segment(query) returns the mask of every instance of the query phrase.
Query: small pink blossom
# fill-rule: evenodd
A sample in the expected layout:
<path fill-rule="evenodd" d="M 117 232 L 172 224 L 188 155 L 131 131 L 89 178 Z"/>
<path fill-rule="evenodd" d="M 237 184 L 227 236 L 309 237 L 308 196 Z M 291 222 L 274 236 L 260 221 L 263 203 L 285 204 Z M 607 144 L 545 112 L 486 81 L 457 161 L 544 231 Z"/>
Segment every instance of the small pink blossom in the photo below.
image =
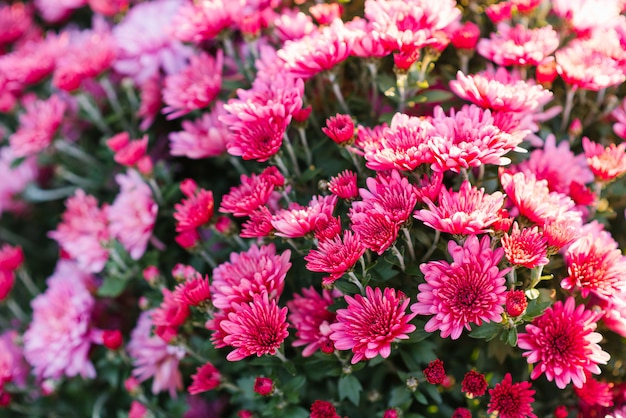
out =
<path fill-rule="evenodd" d="M 188 388 L 188 392 L 193 395 L 212 390 L 218 387 L 221 382 L 221 375 L 218 369 L 211 363 L 208 362 L 196 369 L 196 374 L 192 375 L 192 383 Z"/>
<path fill-rule="evenodd" d="M 242 229 L 240 235 L 243 238 L 266 237 L 271 235 L 275 231 L 272 225 L 272 215 L 268 208 L 264 206 L 262 206 L 249 214 L 250 219 L 242 225 Z"/>
<path fill-rule="evenodd" d="M 356 198 L 358 196 L 357 183 L 357 174 L 354 172 L 349 170 L 345 170 L 336 176 L 331 178 L 328 184 L 328 188 L 330 192 L 342 199 L 348 200 Z"/>
<path fill-rule="evenodd" d="M 29 30 L 33 24 L 32 8 L 26 4 L 19 2 L 11 4 L 6 4 L 0 7 L 0 27 L 4 28 L 0 36 L 0 47 L 15 42 Z"/>
<path fill-rule="evenodd" d="M 224 108 L 224 103 L 220 101 L 215 101 L 212 111 L 204 113 L 200 117 L 193 121 L 187 120 L 182 121 L 182 131 L 169 133 L 171 155 L 176 156 L 184 156 L 191 159 L 199 159 L 219 156 L 226 152 L 226 144 L 232 140 L 232 134 L 226 125 L 218 119 L 227 113 Z"/>
<path fill-rule="evenodd" d="M 509 262 L 514 265 L 520 265 L 531 269 L 541 265 L 546 265 L 549 261 L 546 255 L 547 253 L 547 240 L 539 231 L 538 227 L 520 229 L 518 223 L 514 222 L 511 233 L 505 233 L 501 240 L 505 255 Z"/>
<path fill-rule="evenodd" d="M 87 3 L 87 0 L 35 0 L 35 5 L 41 16 L 45 21 L 52 23 L 56 23 L 66 19 L 71 14 L 73 10 L 77 9 L 83 6 Z"/>
<path fill-rule="evenodd" d="M 454 47 L 458 49 L 465 50 L 473 50 L 475 47 L 480 37 L 480 27 L 476 24 L 472 22 L 468 21 L 459 27 L 452 33 L 451 42 Z"/>
<path fill-rule="evenodd" d="M 275 19 L 273 23 L 275 27 L 275 32 L 281 42 L 300 39 L 314 32 L 317 28 L 310 16 L 295 8 L 291 9 L 284 8 L 281 12 Z"/>
<path fill-rule="evenodd" d="M 476 49 L 479 54 L 501 66 L 509 66 L 513 65 L 520 66 L 536 66 L 557 49 L 559 45 L 559 38 L 557 32 L 550 26 L 533 29 L 528 29 L 520 24 L 512 27 L 505 23 L 499 23 L 497 27 L 497 32 L 491 34 L 490 39 L 481 39 L 477 44 Z"/>
<path fill-rule="evenodd" d="M 285 180 L 275 167 L 268 167 L 261 173 L 257 175 L 253 173 L 249 176 L 242 174 L 240 178 L 241 185 L 230 188 L 229 192 L 223 196 L 219 211 L 223 213 L 231 213 L 237 217 L 248 216 L 268 202 L 271 194 L 277 186 L 282 186 Z"/>
<path fill-rule="evenodd" d="M 8 330 L 3 332 L 0 336 L 0 388 L 5 384 L 12 383 L 21 388 L 24 386 L 30 370 L 24 358 L 23 349 L 18 343 L 20 337 L 16 331 L 12 330 Z"/>
<path fill-rule="evenodd" d="M 620 0 L 553 0 L 551 3 L 552 11 L 561 18 L 566 20 L 569 25 L 578 33 L 582 35 L 587 34 L 595 29 L 615 26 L 622 11 L 622 6 Z"/>
<path fill-rule="evenodd" d="M 220 32 L 233 24 L 233 13 L 239 6 L 238 2 L 234 2 L 226 0 L 210 0 L 199 2 L 188 2 L 181 6 L 172 19 L 170 30 L 173 37 L 181 41 L 198 43 L 215 38 Z"/>
<path fill-rule="evenodd" d="M 315 231 L 318 222 L 328 222 L 328 219 L 332 218 L 332 213 L 335 207 L 338 198 L 335 195 L 327 196 L 313 196 L 307 207 L 293 203 L 288 209 L 283 209 L 274 214 L 271 222 L 276 231 L 275 235 L 287 238 L 294 238 L 303 237 Z"/>
<path fill-rule="evenodd" d="M 345 231 L 342 237 L 340 234 L 333 238 L 325 240 L 319 242 L 317 249 L 313 249 L 304 258 L 307 262 L 306 268 L 310 271 L 326 273 L 330 275 L 324 278 L 323 285 L 329 285 L 341 277 L 355 265 L 358 260 L 365 252 L 365 247 L 361 241 L 350 231 Z"/>
<path fill-rule="evenodd" d="M 626 142 L 618 145 L 612 144 L 605 148 L 601 144 L 591 141 L 586 136 L 582 140 L 584 150 L 588 165 L 597 180 L 603 182 L 609 182 L 626 173 Z"/>
<path fill-rule="evenodd" d="M 322 131 L 331 139 L 336 143 L 340 145 L 347 145 L 352 144 L 354 132 L 354 122 L 350 116 L 351 115 L 339 114 L 329 117 L 326 121 L 326 126 L 322 127 Z"/>

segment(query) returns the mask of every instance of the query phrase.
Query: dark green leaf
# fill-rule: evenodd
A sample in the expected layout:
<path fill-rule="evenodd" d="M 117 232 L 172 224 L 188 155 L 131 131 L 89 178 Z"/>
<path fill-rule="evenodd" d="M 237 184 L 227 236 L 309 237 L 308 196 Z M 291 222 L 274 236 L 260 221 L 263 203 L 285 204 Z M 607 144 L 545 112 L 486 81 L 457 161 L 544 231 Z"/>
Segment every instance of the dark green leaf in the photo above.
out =
<path fill-rule="evenodd" d="M 340 400 L 347 398 L 354 404 L 358 406 L 360 398 L 360 394 L 362 390 L 362 387 L 358 379 L 353 375 L 343 375 L 339 380 L 338 387 L 338 391 Z"/>
<path fill-rule="evenodd" d="M 507 343 L 512 346 L 517 346 L 518 335 L 517 330 L 516 328 L 513 328 L 507 331 Z"/>
<path fill-rule="evenodd" d="M 288 405 L 282 412 L 280 416 L 282 416 L 286 418 L 308 418 L 309 416 L 309 412 L 303 408 L 298 406 L 292 405 Z"/>
<path fill-rule="evenodd" d="M 427 384 L 419 386 L 438 404 L 442 404 L 442 398 L 437 386 L 428 384 Z"/>
<path fill-rule="evenodd" d="M 529 321 L 542 314 L 545 310 L 551 303 L 551 301 L 542 301 L 541 298 L 536 298 L 538 299 L 529 300 L 528 307 L 527 305 L 526 311 L 522 319 Z"/>
<path fill-rule="evenodd" d="M 411 393 L 405 386 L 399 386 L 394 388 L 391 392 L 388 404 L 389 407 L 396 407 L 403 406 L 408 403 L 410 404 L 411 400 Z"/>
<path fill-rule="evenodd" d="M 413 394 L 415 398 L 419 403 L 424 405 L 428 405 L 429 403 L 427 399 L 421 392 L 417 391 L 413 393 Z"/>
<path fill-rule="evenodd" d="M 496 337 L 500 332 L 503 328 L 501 324 L 493 322 L 489 322 L 487 323 L 483 323 L 481 326 L 474 329 L 470 332 L 469 336 L 473 338 L 482 339 L 489 341 Z"/>

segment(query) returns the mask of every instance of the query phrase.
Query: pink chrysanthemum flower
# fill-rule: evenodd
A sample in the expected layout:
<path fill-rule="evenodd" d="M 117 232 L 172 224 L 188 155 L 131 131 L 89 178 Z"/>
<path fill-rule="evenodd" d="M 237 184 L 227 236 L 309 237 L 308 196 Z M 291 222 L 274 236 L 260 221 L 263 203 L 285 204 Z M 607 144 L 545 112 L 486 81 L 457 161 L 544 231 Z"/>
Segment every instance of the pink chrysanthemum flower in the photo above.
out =
<path fill-rule="evenodd" d="M 499 211 L 502 207 L 504 200 L 504 195 L 498 191 L 491 194 L 485 194 L 484 189 L 477 189 L 465 180 L 457 193 L 442 187 L 437 206 L 428 198 L 424 199 L 428 206 L 428 209 L 417 210 L 413 216 L 432 228 L 442 232 L 459 235 L 470 235 L 488 232 L 491 225 L 499 219 Z"/>
<path fill-rule="evenodd" d="M 443 171 L 450 170 L 458 173 L 461 170 L 486 164 L 505 165 L 510 163 L 510 159 L 503 156 L 518 146 L 529 132 L 523 130 L 511 133 L 505 132 L 498 127 L 489 110 L 484 110 L 474 105 L 466 105 L 459 111 L 451 110 L 450 116 L 446 116 L 441 107 L 435 108 L 432 124 L 435 128 L 433 135 L 430 139 L 429 144 L 434 161 L 431 167 L 435 171 Z"/>
<path fill-rule="evenodd" d="M 550 4 L 554 13 L 561 18 L 566 20 L 569 25 L 578 33 L 582 35 L 587 34 L 595 29 L 611 27 L 615 26 L 622 11 L 622 2 L 619 0 L 552 0 Z"/>
<path fill-rule="evenodd" d="M 561 286 L 565 289 L 571 290 L 578 289 L 584 298 L 591 292 L 605 298 L 612 299 L 626 288 L 626 257 L 619 248 L 618 243 L 614 240 L 609 232 L 603 230 L 601 225 L 595 221 L 583 227 L 582 235 L 568 247 L 565 253 L 565 260 L 568 267 L 568 276 L 561 281 Z"/>
<path fill-rule="evenodd" d="M 166 288 L 162 288 L 163 299 L 158 308 L 154 309 L 151 315 L 152 322 L 154 326 L 154 333 L 166 342 L 169 343 L 177 336 L 179 327 L 184 324 L 185 321 L 190 314 L 189 306 L 184 302 L 180 296 Z"/>
<path fill-rule="evenodd" d="M 309 35 L 318 29 L 310 16 L 295 8 L 284 8 L 274 20 L 273 23 L 276 35 L 282 43 L 289 40 L 296 40 Z"/>
<path fill-rule="evenodd" d="M 127 346 L 128 353 L 133 363 L 132 375 L 142 382 L 153 377 L 151 392 L 155 394 L 167 390 L 171 397 L 176 398 L 176 391 L 182 389 L 182 376 L 178 367 L 180 361 L 186 354 L 182 347 L 168 344 L 157 336 L 152 334 L 152 322 L 151 317 L 153 310 L 142 312 L 136 325 L 131 334 L 131 339 Z"/>
<path fill-rule="evenodd" d="M 438 201 L 443 183 L 443 173 L 439 172 L 433 172 L 429 175 L 425 174 L 420 178 L 417 179 L 416 192 L 418 202 L 425 203 L 427 199 L 435 204 Z"/>
<path fill-rule="evenodd" d="M 211 363 L 208 362 L 196 369 L 196 374 L 191 376 L 192 382 L 188 388 L 189 394 L 193 395 L 212 390 L 218 387 L 221 382 L 221 375 L 218 369 Z"/>
<path fill-rule="evenodd" d="M 532 404 L 534 401 L 535 390 L 532 390 L 529 382 L 525 381 L 513 384 L 511 374 L 507 373 L 504 378 L 500 383 L 496 384 L 494 388 L 489 390 L 490 399 L 487 412 L 496 414 L 500 418 L 538 418 L 533 412 Z"/>
<path fill-rule="evenodd" d="M 10 53 L 0 56 L 0 74 L 2 74 L 0 80 L 4 80 L 3 84 L 9 82 L 2 87 L 11 89 L 16 94 L 25 86 L 37 83 L 52 73 L 55 67 L 55 63 L 58 58 L 60 51 L 63 51 L 66 40 L 64 36 L 57 36 L 50 34 L 43 40 L 34 40 L 21 45 Z"/>
<path fill-rule="evenodd" d="M 49 232 L 48 236 L 58 242 L 61 247 L 70 257 L 76 261 L 78 266 L 86 271 L 94 273 L 100 272 L 108 259 L 108 250 L 106 246 L 109 240 L 107 213 L 107 205 L 99 209 L 97 200 L 80 189 L 65 202 L 66 210 L 62 216 L 62 220 L 54 231 Z"/>
<path fill-rule="evenodd" d="M 230 312 L 226 320 L 221 321 L 220 327 L 224 334 L 223 343 L 236 348 L 225 357 L 230 361 L 238 361 L 256 353 L 257 357 L 267 354 L 274 355 L 288 335 L 286 318 L 287 314 L 287 307 L 280 308 L 274 299 L 270 300 L 267 293 L 255 295 L 252 302 L 234 305 L 234 311 Z"/>
<path fill-rule="evenodd" d="M 336 409 L 332 403 L 327 401 L 320 400 L 316 400 L 312 405 L 310 411 L 310 418 L 342 418 L 337 413 Z"/>
<path fill-rule="evenodd" d="M 188 2 L 181 6 L 176 13 L 169 28 L 173 37 L 184 42 L 193 42 L 198 43 L 215 38 L 221 31 L 231 26 L 234 22 L 232 18 L 236 14 L 232 13 L 239 7 L 239 2 L 234 2 L 226 0 L 206 0 L 199 2 Z"/>
<path fill-rule="evenodd" d="M 397 170 L 385 173 L 378 173 L 376 177 L 369 177 L 366 181 L 367 189 L 360 189 L 359 191 L 362 201 L 357 201 L 353 202 L 351 211 L 360 212 L 371 212 L 376 211 L 384 214 L 399 225 L 402 224 L 408 220 L 417 202 L 416 188 Z"/>
<path fill-rule="evenodd" d="M 470 51 L 474 49 L 480 37 L 480 28 L 477 24 L 470 21 L 466 21 L 462 26 L 456 28 L 451 37 L 451 43 L 454 47 L 458 49 Z"/>
<path fill-rule="evenodd" d="M 266 293 L 270 299 L 277 300 L 282 293 L 284 286 L 284 280 L 291 265 L 289 261 L 291 252 L 286 249 L 281 255 L 276 254 L 276 250 L 273 244 L 260 247 L 253 245 L 247 252 L 237 253 L 231 253 L 229 262 L 223 263 L 213 270 L 213 281 L 211 285 L 212 300 L 215 307 L 226 310 L 231 308 L 234 303 L 245 304 L 251 301 L 255 295 Z"/>
<path fill-rule="evenodd" d="M 77 9 L 87 4 L 87 0 L 35 0 L 35 5 L 41 17 L 46 21 L 52 23 L 60 22 L 61 21 L 69 16 L 73 10 Z"/>
<path fill-rule="evenodd" d="M 13 330 L 4 331 L 0 336 L 0 389 L 5 384 L 10 383 L 14 384 L 21 388 L 26 382 L 30 370 L 24 358 L 22 347 L 18 345 L 19 337 L 18 333 Z"/>
<path fill-rule="evenodd" d="M 231 213 L 237 217 L 248 216 L 267 203 L 276 186 L 281 186 L 285 179 L 277 172 L 275 167 L 268 167 L 259 175 L 253 173 L 249 176 L 242 174 L 240 177 L 241 186 L 231 187 L 229 193 L 223 196 L 219 211 L 223 213 Z M 278 176 L 283 180 L 276 182 L 274 180 Z"/>
<path fill-rule="evenodd" d="M 342 145 L 352 143 L 354 134 L 354 122 L 350 115 L 339 114 L 329 117 L 326 121 L 326 126 L 322 128 L 323 133 L 336 143 Z"/>
<path fill-rule="evenodd" d="M 462 246 L 450 241 L 447 249 L 453 260 L 452 265 L 445 261 L 431 261 L 421 265 L 420 269 L 424 275 L 426 283 L 419 285 L 418 302 L 411 306 L 411 310 L 417 314 L 426 315 L 435 315 L 425 324 L 425 330 L 430 333 L 440 329 L 442 338 L 458 339 L 464 329 L 471 330 L 470 324 L 482 325 L 483 322 L 500 322 L 506 297 L 506 281 L 504 277 L 508 270 L 499 270 L 498 265 L 504 253 L 503 248 L 491 249 L 489 236 L 485 236 L 479 241 L 475 235 L 470 235 Z"/>
<path fill-rule="evenodd" d="M 295 293 L 293 300 L 286 302 L 289 309 L 289 321 L 296 330 L 296 339 L 292 344 L 294 347 L 305 346 L 302 353 L 302 357 L 311 357 L 318 349 L 325 353 L 332 353 L 334 350 L 334 345 L 332 341 L 329 337 L 331 332 L 330 324 L 335 322 L 336 314 L 327 309 L 333 302 L 335 297 L 342 295 L 336 290 L 332 291 L 324 289 L 320 295 L 313 287 L 302 289 L 302 295 Z"/>
<path fill-rule="evenodd" d="M 142 138 L 131 140 L 128 132 L 122 132 L 112 137 L 106 141 L 108 147 L 115 153 L 114 157 L 114 161 L 120 164 L 128 167 L 141 166 L 146 159 L 150 160 L 146 155 L 149 139 L 146 134 Z"/>
<path fill-rule="evenodd" d="M 501 67 L 494 72 L 485 71 L 474 75 L 464 75 L 461 71 L 457 71 L 457 79 L 450 81 L 450 89 L 458 96 L 483 108 L 495 111 L 533 113 L 552 100 L 553 93 L 540 85 L 518 78 L 507 72 L 505 68 Z"/>
<path fill-rule="evenodd" d="M 433 125 L 428 120 L 399 113 L 395 113 L 388 128 L 383 128 L 382 132 L 372 132 L 376 136 L 370 136 L 370 140 L 362 144 L 367 167 L 374 170 L 386 170 L 395 169 L 411 171 L 421 164 L 432 161 L 432 153 L 428 145 L 431 137 L 435 132 Z"/>
<path fill-rule="evenodd" d="M 378 211 L 351 211 L 349 215 L 352 223 L 352 229 L 355 233 L 356 239 L 360 240 L 366 248 L 370 249 L 380 255 L 384 253 L 395 242 L 397 238 L 399 227 L 398 223 L 385 214 Z"/>
<path fill-rule="evenodd" d="M 213 215 L 214 205 L 214 201 L 212 192 L 205 189 L 199 188 L 193 179 L 184 179 L 180 186 L 181 190 L 186 197 L 181 202 L 174 205 L 175 212 L 173 216 L 176 221 L 176 232 L 183 232 L 190 229 L 195 229 L 203 226 L 208 223 Z"/>
<path fill-rule="evenodd" d="M 303 237 L 315 231 L 318 222 L 327 222 L 332 216 L 337 200 L 335 195 L 327 196 L 314 196 L 306 207 L 298 204 L 293 204 L 287 209 L 280 210 L 273 215 L 271 222 L 276 231 L 275 235 L 287 238 L 294 238 Z"/>
<path fill-rule="evenodd" d="M 605 148 L 601 144 L 590 141 L 588 137 L 583 137 L 582 141 L 584 150 L 588 165 L 597 180 L 603 182 L 609 182 L 626 173 L 626 142 L 619 145 L 612 144 Z"/>
<path fill-rule="evenodd" d="M 56 132 L 63 120 L 67 105 L 58 95 L 52 95 L 46 100 L 30 100 L 25 103 L 26 112 L 19 117 L 20 125 L 17 131 L 9 137 L 9 144 L 16 158 L 23 157 L 36 154 L 49 146 L 54 138 Z"/>
<path fill-rule="evenodd" d="M 109 233 L 112 238 L 118 239 L 134 260 L 138 259 L 144 254 L 156 220 L 158 207 L 153 198 L 151 189 L 141 178 L 137 171 L 130 170 L 125 174 L 116 175 L 116 180 L 120 187 L 120 192 L 108 210 L 107 214 L 109 222 Z"/>
<path fill-rule="evenodd" d="M 242 229 L 240 235 L 243 238 L 253 238 L 270 236 L 275 231 L 272 225 L 272 215 L 268 208 L 264 206 L 261 206 L 250 214 L 250 218 L 242 225 Z"/>
<path fill-rule="evenodd" d="M 173 132 L 169 134 L 171 156 L 183 156 L 193 159 L 200 159 L 222 155 L 226 152 L 226 144 L 232 140 L 232 134 L 226 125 L 218 119 L 226 113 L 223 102 L 217 101 L 214 105 L 212 111 L 205 113 L 195 121 L 183 120 L 182 125 L 183 130 L 178 132 Z"/>
<path fill-rule="evenodd" d="M 96 374 L 95 368 L 88 358 L 91 345 L 98 337 L 98 331 L 92 328 L 91 319 L 95 301 L 88 288 L 93 285 L 93 277 L 81 271 L 74 263 L 67 261 L 60 261 L 53 275 L 47 279 L 47 291 L 36 297 L 31 303 L 33 311 L 33 319 L 24 335 L 24 356 L 33 367 L 34 374 L 39 378 L 49 378 L 58 379 L 64 376 L 72 377 L 79 375 L 85 378 L 94 378 Z"/>
<path fill-rule="evenodd" d="M 186 281 L 177 285 L 174 294 L 181 302 L 189 306 L 198 306 L 210 300 L 211 296 L 210 289 L 210 285 L 208 276 L 202 277 L 199 272 L 194 270 L 191 276 L 186 278 Z"/>
<path fill-rule="evenodd" d="M 614 405 L 612 392 L 613 384 L 608 382 L 601 382 L 592 378 L 590 373 L 587 370 L 586 375 L 586 382 L 580 387 L 574 387 L 574 391 L 583 405 L 583 409 L 594 406 L 610 407 Z"/>
<path fill-rule="evenodd" d="M 555 381 L 558 388 L 563 389 L 571 382 L 577 387 L 581 387 L 586 381 L 586 371 L 596 374 L 602 372 L 597 364 L 606 364 L 610 357 L 608 353 L 604 352 L 598 344 L 602 339 L 602 335 L 596 332 L 596 321 L 601 317 L 602 313 L 584 309 L 584 305 L 576 306 L 574 298 L 570 296 L 565 303 L 558 301 L 530 324 L 526 325 L 526 333 L 520 333 L 518 337 L 518 347 L 524 350 L 529 350 L 523 353 L 529 364 L 534 364 L 534 368 L 531 374 L 531 379 L 536 379 L 543 373 L 549 381 Z"/>
<path fill-rule="evenodd" d="M 164 82 L 163 99 L 166 105 L 161 112 L 168 114 L 167 119 L 175 119 L 191 111 L 203 108 L 209 105 L 221 90 L 222 76 L 223 54 L 219 49 L 215 57 L 203 52 L 191 57 L 189 65 L 179 73 L 167 76 Z"/>
<path fill-rule="evenodd" d="M 357 183 L 357 174 L 354 172 L 349 170 L 345 170 L 336 176 L 331 178 L 328 184 L 328 190 L 339 198 L 348 200 L 356 198 L 358 196 Z"/>
<path fill-rule="evenodd" d="M 0 27 L 4 28 L 2 34 L 0 34 L 0 46 L 7 45 L 16 41 L 26 33 L 33 23 L 32 9 L 23 3 L 19 2 L 12 4 L 6 4 L 0 7 Z"/>
<path fill-rule="evenodd" d="M 0 147 L 0 178 L 4 179 L 0 183 L 0 215 L 5 212 L 19 212 L 25 208 L 25 204 L 17 197 L 21 194 L 28 184 L 36 180 L 38 173 L 36 158 L 34 156 L 28 157 L 18 165 L 16 167 L 13 163 L 16 158 L 9 146 Z"/>
<path fill-rule="evenodd" d="M 496 33 L 492 33 L 490 39 L 480 39 L 476 47 L 477 52 L 482 56 L 502 66 L 536 66 L 557 49 L 559 45 L 559 40 L 558 33 L 550 26 L 546 26 L 541 28 L 529 29 L 520 24 L 512 27 L 505 23 L 498 24 Z"/>
<path fill-rule="evenodd" d="M 129 10 L 122 21 L 113 28 L 113 35 L 116 39 L 119 50 L 113 66 L 116 71 L 124 75 L 130 76 L 136 83 L 140 84 L 159 74 L 161 69 L 167 74 L 176 74 L 184 68 L 187 60 L 193 53 L 192 49 L 172 37 L 168 32 L 172 19 L 182 4 L 181 0 L 158 0 L 149 2 L 138 3 Z"/>
<path fill-rule="evenodd" d="M 365 251 L 365 247 L 361 241 L 350 231 L 345 231 L 343 237 L 339 235 L 333 238 L 325 240 L 319 242 L 317 250 L 313 249 L 304 258 L 307 262 L 306 268 L 310 271 L 326 273 L 330 275 L 324 278 L 323 285 L 329 285 L 341 277 L 355 265 L 358 260 Z"/>
<path fill-rule="evenodd" d="M 346 28 L 350 30 L 353 40 L 351 55 L 362 58 L 381 58 L 391 54 L 393 51 L 385 46 L 382 41 L 380 33 L 375 31 L 372 23 L 362 18 L 355 17 L 350 21 L 346 23 Z"/>
<path fill-rule="evenodd" d="M 626 140 L 626 99 L 621 101 L 619 106 L 612 110 L 611 115 L 615 120 L 615 122 L 613 125 L 613 130 L 615 134 L 623 140 Z"/>
<path fill-rule="evenodd" d="M 408 334 L 416 330 L 415 326 L 409 323 L 416 314 L 406 314 L 406 309 L 410 301 L 408 297 L 400 291 L 396 295 L 396 289 L 386 288 L 382 292 L 380 288 L 373 289 L 367 286 L 365 298 L 358 294 L 353 297 L 348 295 L 344 297 L 348 305 L 348 309 L 338 309 L 337 314 L 337 323 L 331 324 L 332 333 L 330 337 L 335 343 L 335 348 L 339 350 L 352 350 L 354 355 L 350 363 L 355 364 L 364 359 L 371 359 L 379 355 L 387 359 L 391 353 L 391 344 L 395 341 L 409 338 Z"/>
<path fill-rule="evenodd" d="M 518 223 L 514 222 L 511 233 L 505 233 L 501 240 L 505 255 L 509 262 L 514 265 L 520 265 L 531 269 L 541 265 L 546 265 L 549 261 L 546 255 L 547 253 L 547 240 L 539 231 L 538 227 L 520 229 Z"/>

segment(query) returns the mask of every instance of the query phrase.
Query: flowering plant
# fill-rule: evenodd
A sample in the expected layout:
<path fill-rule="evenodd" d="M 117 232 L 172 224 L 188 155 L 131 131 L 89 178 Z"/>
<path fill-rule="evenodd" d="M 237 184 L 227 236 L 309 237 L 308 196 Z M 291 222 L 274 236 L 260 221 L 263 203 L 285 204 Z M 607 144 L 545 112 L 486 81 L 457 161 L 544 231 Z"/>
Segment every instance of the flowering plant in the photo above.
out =
<path fill-rule="evenodd" d="M 626 3 L 621 0 L 458 0 L 376 0 L 333 2 L 258 0 L 37 0 L 4 2 L 0 12 L 0 416 L 259 417 L 538 417 L 625 417 L 626 258 L 623 254 L 626 157 Z"/>

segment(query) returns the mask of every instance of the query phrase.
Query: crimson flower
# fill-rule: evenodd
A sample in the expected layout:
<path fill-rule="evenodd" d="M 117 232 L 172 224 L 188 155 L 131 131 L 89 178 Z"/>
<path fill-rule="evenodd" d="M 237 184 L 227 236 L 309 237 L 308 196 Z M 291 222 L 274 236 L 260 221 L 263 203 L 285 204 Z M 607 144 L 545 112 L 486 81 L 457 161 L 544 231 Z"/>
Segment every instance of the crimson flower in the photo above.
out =
<path fill-rule="evenodd" d="M 488 407 L 488 413 L 497 413 L 498 418 L 538 418 L 532 411 L 531 405 L 534 400 L 533 396 L 536 392 L 531 389 L 531 384 L 525 381 L 513 384 L 511 374 L 507 373 L 501 383 L 497 384 L 494 388 L 489 390 L 491 398 Z"/>

